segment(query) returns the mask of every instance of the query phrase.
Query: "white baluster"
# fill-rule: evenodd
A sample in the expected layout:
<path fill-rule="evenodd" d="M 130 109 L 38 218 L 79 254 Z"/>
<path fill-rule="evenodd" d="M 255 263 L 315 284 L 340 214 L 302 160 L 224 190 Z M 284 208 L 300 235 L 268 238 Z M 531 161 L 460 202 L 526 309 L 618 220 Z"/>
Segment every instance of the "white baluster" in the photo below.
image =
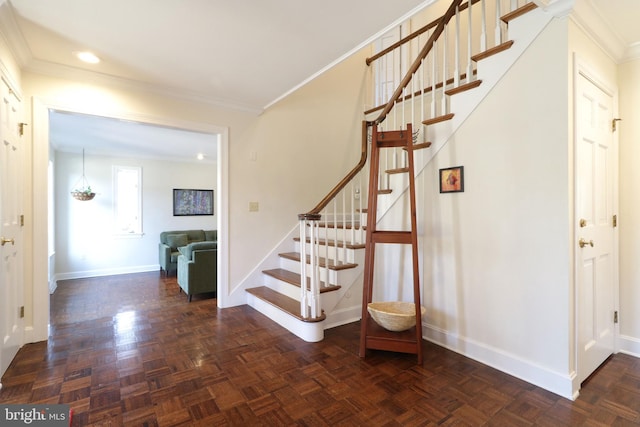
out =
<path fill-rule="evenodd" d="M 448 25 L 445 25 L 443 33 L 443 48 L 442 71 L 443 69 L 442 78 L 442 86 L 441 109 L 441 114 L 447 114 L 446 103 L 446 97 L 444 93 L 446 90 L 446 82 L 448 74 L 448 68 L 447 64 L 448 54 Z"/>
<path fill-rule="evenodd" d="M 433 41 L 433 46 L 432 50 L 433 54 L 432 63 L 432 80 L 431 103 L 431 118 L 436 117 L 436 100 L 437 76 L 438 78 L 436 61 L 437 57 L 437 49 L 438 45 L 436 40 Z"/>
<path fill-rule="evenodd" d="M 425 58 L 423 58 L 421 62 L 420 71 L 421 69 L 421 80 L 420 84 L 421 92 L 421 110 L 419 123 L 420 122 L 425 119 L 425 111 L 424 113 L 425 105 L 425 90 L 426 84 L 425 79 L 426 67 Z M 423 140 L 427 141 L 426 140 L 426 126 L 422 124 L 422 130 Z"/>
<path fill-rule="evenodd" d="M 308 301 L 308 297 L 306 283 L 306 240 L 307 228 L 310 222 L 306 220 L 300 220 L 300 266 L 301 286 L 300 309 L 300 313 L 302 318 L 309 318 Z"/>
<path fill-rule="evenodd" d="M 460 33 L 461 29 L 460 22 L 460 13 L 459 8 L 457 6 L 455 16 L 455 27 L 454 50 L 455 54 L 454 63 L 454 87 L 457 87 L 459 85 L 460 73 Z"/>
<path fill-rule="evenodd" d="M 495 25 L 495 44 L 496 46 L 502 43 L 502 39 L 501 24 L 500 25 L 501 19 L 501 0 L 497 0 L 496 3 Z"/>
<path fill-rule="evenodd" d="M 487 36 L 486 7 L 485 0 L 481 0 L 481 25 L 480 48 L 480 52 L 484 52 L 487 48 Z"/>
<path fill-rule="evenodd" d="M 467 80 L 468 82 L 472 81 L 473 77 L 473 61 L 470 59 L 473 55 L 473 27 L 472 23 L 473 21 L 472 12 L 472 8 L 470 5 L 468 8 L 468 27 L 467 29 L 468 33 L 467 42 L 468 60 L 466 74 Z"/>
<path fill-rule="evenodd" d="M 318 228 L 316 222 L 314 222 L 310 235 L 310 260 L 311 264 L 310 281 L 309 304 L 311 309 L 310 318 L 315 318 L 319 316 L 319 301 L 318 270 L 319 264 L 318 260 L 317 247 Z M 306 282 L 305 284 L 305 290 L 306 288 Z"/>

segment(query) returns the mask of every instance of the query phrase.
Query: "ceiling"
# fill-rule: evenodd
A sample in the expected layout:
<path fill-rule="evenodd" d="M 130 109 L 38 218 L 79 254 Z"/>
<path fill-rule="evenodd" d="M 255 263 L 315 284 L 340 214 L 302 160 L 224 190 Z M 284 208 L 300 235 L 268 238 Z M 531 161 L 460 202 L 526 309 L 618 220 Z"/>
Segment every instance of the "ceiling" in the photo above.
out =
<path fill-rule="evenodd" d="M 91 76 L 228 108 L 257 113 L 379 35 L 383 31 L 436 0 L 326 0 L 313 2 L 298 0 L 135 0 L 0 0 L 11 7 L 17 35 L 11 40 L 19 45 L 21 67 L 27 70 L 58 76 Z M 119 153 L 145 153 L 152 157 L 171 155 L 192 159 L 198 151 L 206 151 L 202 144 L 212 144 L 212 135 L 153 127 L 111 119 L 99 119 L 88 115 L 52 114 L 51 140 L 55 147 L 67 151 L 79 151 L 80 146 L 87 148 L 89 154 L 113 148 Z M 591 4 L 623 45 L 630 46 L 640 40 L 640 27 L 635 21 L 640 14 L 640 0 L 577 0 Z M 101 58 L 101 62 L 94 65 L 82 63 L 72 53 L 89 49 Z M 215 153 L 207 158 L 214 161 Z"/>

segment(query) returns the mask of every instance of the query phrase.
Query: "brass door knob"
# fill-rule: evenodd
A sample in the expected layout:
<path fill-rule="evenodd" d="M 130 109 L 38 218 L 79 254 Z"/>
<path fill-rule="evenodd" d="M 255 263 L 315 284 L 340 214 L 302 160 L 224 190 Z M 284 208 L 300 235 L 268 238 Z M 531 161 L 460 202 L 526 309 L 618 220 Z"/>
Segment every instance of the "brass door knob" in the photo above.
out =
<path fill-rule="evenodd" d="M 0 246 L 4 246 L 7 243 L 11 243 L 13 246 L 15 243 L 13 238 L 9 239 L 2 237 L 0 237 Z"/>
<path fill-rule="evenodd" d="M 593 240 L 586 241 L 584 238 L 580 238 L 579 242 L 579 246 L 582 248 L 583 248 L 588 245 L 592 247 L 594 246 L 594 244 Z"/>

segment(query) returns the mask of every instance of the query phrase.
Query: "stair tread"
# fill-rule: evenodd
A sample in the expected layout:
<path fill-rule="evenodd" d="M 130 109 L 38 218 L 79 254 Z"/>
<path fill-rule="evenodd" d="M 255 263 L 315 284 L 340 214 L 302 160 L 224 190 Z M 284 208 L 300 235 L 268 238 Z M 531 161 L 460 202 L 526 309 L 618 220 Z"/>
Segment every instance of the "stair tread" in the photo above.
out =
<path fill-rule="evenodd" d="M 413 144 L 412 147 L 414 151 L 417 150 L 427 148 L 428 148 L 433 144 L 430 142 L 425 142 L 421 143 Z M 402 149 L 407 151 L 407 147 L 403 147 Z"/>
<path fill-rule="evenodd" d="M 304 318 L 300 315 L 300 302 L 263 285 L 262 287 L 249 288 L 245 291 L 264 301 L 282 310 L 301 321 L 308 322 L 318 322 L 322 321 L 327 317 L 323 311 L 320 317 L 310 319 Z"/>
<path fill-rule="evenodd" d="M 446 95 L 450 96 L 472 89 L 478 87 L 482 82 L 482 80 L 474 80 L 474 81 L 457 86 L 446 91 L 445 92 Z"/>
<path fill-rule="evenodd" d="M 321 228 L 328 228 L 349 229 L 357 229 L 361 228 L 361 224 L 359 223 L 348 223 L 350 224 L 339 223 L 335 224 L 331 222 L 327 223 L 326 222 L 322 222 L 317 225 Z M 366 226 L 362 226 L 363 229 L 366 229 Z"/>
<path fill-rule="evenodd" d="M 506 50 L 510 48 L 513 44 L 515 42 L 511 40 L 506 42 L 489 49 L 483 52 L 477 54 L 471 57 L 472 61 L 478 62 L 479 61 L 486 58 Z"/>
<path fill-rule="evenodd" d="M 423 121 L 422 123 L 426 125 L 430 125 L 452 119 L 454 116 L 453 112 L 448 114 L 446 114 L 429 119 Z"/>
<path fill-rule="evenodd" d="M 392 193 L 392 189 L 381 189 L 376 192 L 379 194 L 390 194 Z"/>
<path fill-rule="evenodd" d="M 300 287 L 300 274 L 285 269 L 279 268 L 275 268 L 277 269 L 263 270 L 263 273 L 280 280 L 295 286 Z M 322 293 L 339 290 L 342 287 L 339 285 L 329 285 L 325 286 L 324 282 L 320 282 L 320 293 Z M 310 278 L 307 277 L 307 289 L 310 289 Z"/>
<path fill-rule="evenodd" d="M 537 8 L 538 7 L 534 2 L 530 2 L 519 8 L 509 13 L 508 13 L 501 17 L 501 20 L 507 24 L 518 17 L 523 15 Z"/>
<path fill-rule="evenodd" d="M 336 265 L 333 260 L 329 260 L 328 265 L 325 258 L 319 257 L 319 266 L 323 268 L 327 267 L 333 270 L 341 270 L 345 269 L 354 268 L 358 266 L 358 264 L 352 263 L 346 263 L 339 261 Z M 287 252 L 285 253 L 280 253 L 279 256 L 288 259 L 300 262 L 300 253 L 296 252 Z M 309 262 L 310 257 L 308 255 L 306 263 L 310 263 Z"/>
<path fill-rule="evenodd" d="M 339 247 L 345 247 L 348 249 L 362 249 L 366 247 L 364 243 L 357 244 L 349 243 L 345 243 L 344 241 L 338 240 L 339 241 L 332 240 L 318 239 L 317 241 L 319 245 L 325 245 L 335 247 L 336 245 Z M 300 237 L 294 237 L 294 241 L 300 242 Z M 310 239 L 308 237 L 305 242 L 309 243 Z"/>

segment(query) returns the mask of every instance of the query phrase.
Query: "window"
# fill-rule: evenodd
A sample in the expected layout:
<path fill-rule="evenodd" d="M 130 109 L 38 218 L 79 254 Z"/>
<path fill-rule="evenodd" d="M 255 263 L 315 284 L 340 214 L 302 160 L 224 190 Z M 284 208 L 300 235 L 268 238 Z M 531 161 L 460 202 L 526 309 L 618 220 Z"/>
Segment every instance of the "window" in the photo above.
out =
<path fill-rule="evenodd" d="M 122 235 L 142 235 L 142 195 L 141 174 L 142 172 L 140 167 L 119 166 L 114 166 L 113 170 L 114 184 L 114 216 L 115 234 Z"/>

